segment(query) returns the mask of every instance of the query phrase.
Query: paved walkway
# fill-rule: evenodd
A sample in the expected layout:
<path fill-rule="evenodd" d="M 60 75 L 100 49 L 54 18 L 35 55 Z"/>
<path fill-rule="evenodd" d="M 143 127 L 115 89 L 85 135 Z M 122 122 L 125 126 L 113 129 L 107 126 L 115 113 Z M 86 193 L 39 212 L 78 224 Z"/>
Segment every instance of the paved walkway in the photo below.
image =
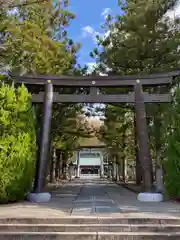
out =
<path fill-rule="evenodd" d="M 104 216 L 133 217 L 176 217 L 180 218 L 180 204 L 170 202 L 154 203 L 145 203 L 136 201 L 137 195 L 123 187 L 105 180 L 95 179 L 87 180 L 89 179 L 77 179 L 70 183 L 64 184 L 55 190 L 52 195 L 52 199 L 49 203 L 41 204 L 26 202 L 16 204 L 0 205 L 0 218 L 48 218 L 58 218 L 70 216 L 74 217 L 77 216 L 89 216 L 100 217 Z"/>
<path fill-rule="evenodd" d="M 108 215 L 108 216 L 112 215 L 125 216 L 136 216 L 144 214 L 158 214 L 169 216 L 180 216 L 180 205 L 170 202 L 153 203 L 141 202 L 137 201 L 137 195 L 129 190 L 112 182 L 109 182 L 105 180 L 89 180 L 91 181 L 86 180 L 81 188 L 80 193 L 77 199 L 74 203 L 74 207 L 71 215 L 91 215 L 104 216 Z"/>
<path fill-rule="evenodd" d="M 0 218 L 12 218 L 16 217 L 27 218 L 58 218 L 62 217 L 69 216 L 72 210 L 74 203 L 80 192 L 80 190 L 82 186 L 82 182 L 80 181 L 76 181 L 71 183 L 66 183 L 58 187 L 57 188 L 52 194 L 52 198 L 50 202 L 48 203 L 31 203 L 27 201 L 20 203 L 1 205 L 0 206 Z"/>

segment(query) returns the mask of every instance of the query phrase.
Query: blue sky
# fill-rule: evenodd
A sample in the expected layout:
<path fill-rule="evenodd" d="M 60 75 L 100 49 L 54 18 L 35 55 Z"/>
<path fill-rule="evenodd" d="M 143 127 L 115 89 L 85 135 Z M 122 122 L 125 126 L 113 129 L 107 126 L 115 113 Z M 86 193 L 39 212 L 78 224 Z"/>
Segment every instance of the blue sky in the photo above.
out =
<path fill-rule="evenodd" d="M 80 42 L 84 43 L 78 55 L 78 63 L 83 64 L 81 65 L 87 64 L 92 65 L 93 61 L 93 60 L 89 55 L 89 54 L 93 49 L 96 45 L 94 37 L 98 33 L 99 33 L 103 34 L 103 30 L 101 29 L 101 25 L 104 21 L 104 20 L 108 13 L 116 14 L 120 14 L 120 9 L 117 4 L 118 0 L 70 0 L 70 6 L 69 10 L 76 14 L 76 19 L 72 21 L 70 26 L 69 29 L 69 36 L 76 42 Z"/>

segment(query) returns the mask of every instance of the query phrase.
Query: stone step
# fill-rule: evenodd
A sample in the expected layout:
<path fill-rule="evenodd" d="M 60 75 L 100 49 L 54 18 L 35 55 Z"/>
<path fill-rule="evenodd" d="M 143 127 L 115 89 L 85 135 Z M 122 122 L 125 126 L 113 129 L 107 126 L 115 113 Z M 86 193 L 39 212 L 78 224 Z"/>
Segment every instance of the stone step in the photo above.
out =
<path fill-rule="evenodd" d="M 157 216 L 153 217 L 148 217 L 144 218 L 140 217 L 93 217 L 81 217 L 73 216 L 75 217 L 70 216 L 72 217 L 52 218 L 0 218 L 0 224 L 6 224 L 4 223 L 13 224 L 171 224 L 180 225 L 180 218 L 158 218 Z"/>
<path fill-rule="evenodd" d="M 176 232 L 180 231 L 180 225 L 166 224 L 0 224 L 0 232 Z"/>
<path fill-rule="evenodd" d="M 158 233 L 154 232 L 150 233 L 142 232 L 118 232 L 114 233 L 106 232 L 90 232 L 92 233 L 86 232 L 65 232 L 67 233 L 61 232 L 36 232 L 38 233 L 30 232 L 15 232 L 5 233 L 1 232 L 0 235 L 0 239 L 3 240 L 56 240 L 153 240 L 176 239 L 176 240 L 180 238 L 180 232 L 173 233 L 171 232 L 164 233 L 160 232 Z"/>

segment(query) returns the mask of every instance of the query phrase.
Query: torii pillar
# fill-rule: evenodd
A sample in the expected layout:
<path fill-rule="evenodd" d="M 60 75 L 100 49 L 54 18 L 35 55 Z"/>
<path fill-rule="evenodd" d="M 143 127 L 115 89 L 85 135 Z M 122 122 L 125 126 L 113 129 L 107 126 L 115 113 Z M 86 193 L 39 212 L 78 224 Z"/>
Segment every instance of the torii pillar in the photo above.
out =
<path fill-rule="evenodd" d="M 48 163 L 49 159 L 50 141 L 51 122 L 52 116 L 53 96 L 53 86 L 51 80 L 48 80 L 45 86 L 44 102 L 43 117 L 39 146 L 37 160 L 36 173 L 34 187 L 34 193 L 30 193 L 28 197 L 29 200 L 35 202 L 49 202 L 51 198 L 51 194 L 47 192 L 44 192 L 45 182 L 45 177 Z"/>
<path fill-rule="evenodd" d="M 149 142 L 148 129 L 146 118 L 146 111 L 144 101 L 144 96 L 142 86 L 139 80 L 137 80 L 135 85 L 134 87 L 135 99 L 136 127 L 137 139 L 137 143 L 139 159 L 142 171 L 143 181 L 144 192 L 151 192 L 152 190 L 152 178 L 153 180 L 152 173 L 153 175 L 152 168 L 152 163 L 150 151 L 150 146 Z"/>

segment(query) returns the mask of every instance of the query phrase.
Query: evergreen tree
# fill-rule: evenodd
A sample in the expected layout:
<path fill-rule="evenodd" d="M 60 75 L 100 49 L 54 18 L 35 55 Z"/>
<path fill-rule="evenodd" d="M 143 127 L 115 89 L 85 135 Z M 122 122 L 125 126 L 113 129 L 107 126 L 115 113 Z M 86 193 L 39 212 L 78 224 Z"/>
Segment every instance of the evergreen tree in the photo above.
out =
<path fill-rule="evenodd" d="M 0 203 L 5 203 L 18 201 L 24 199 L 29 191 L 31 191 L 34 176 L 35 172 L 36 144 L 35 135 L 36 137 L 35 129 L 36 121 L 31 101 L 31 97 L 26 88 L 23 86 L 16 89 L 12 86 L 1 84 L 0 87 L 0 127 L 0 169 L 1 173 L 0 178 Z"/>
<path fill-rule="evenodd" d="M 110 74 L 124 75 L 143 74 L 148 74 L 156 72 L 165 72 L 180 68 L 179 67 L 179 62 L 180 58 L 179 49 L 180 40 L 179 35 L 179 19 L 170 19 L 166 14 L 167 12 L 175 7 L 178 1 L 167 1 L 161 0 L 157 1 L 147 0 L 149 1 L 139 0 L 127 0 L 126 2 L 122 1 L 119 1 L 119 6 L 123 11 L 123 15 L 114 17 L 109 15 L 103 27 L 109 34 L 106 38 L 97 38 L 100 48 L 94 50 L 91 56 L 97 59 L 98 70 Z M 162 125 L 165 111 L 168 107 L 168 104 L 163 105 L 155 104 L 148 104 L 147 109 L 148 123 L 151 123 L 151 130 L 155 150 L 156 159 L 164 146 L 164 135 Z M 166 88 L 158 88 L 154 89 L 149 89 L 149 92 L 164 93 L 170 90 Z M 114 121 L 114 119 L 110 119 L 109 121 Z M 156 116 L 158 112 L 159 117 Z"/>
<path fill-rule="evenodd" d="M 180 88 L 178 87 L 176 91 L 174 101 L 172 105 L 169 109 L 167 113 L 164 130 L 166 133 L 165 145 L 163 162 L 165 179 L 165 186 L 166 194 L 170 197 L 174 197 L 179 198 L 180 194 L 179 180 L 180 178 L 180 163 L 179 159 L 180 155 L 180 134 L 179 129 L 180 129 L 179 125 L 180 121 Z"/>
<path fill-rule="evenodd" d="M 66 74 L 72 71 L 76 63 L 76 53 L 79 48 L 80 44 L 73 44 L 72 40 L 68 38 L 66 30 L 70 20 L 74 18 L 74 14 L 70 13 L 67 9 L 68 2 L 64 0 L 64 7 L 60 4 L 53 4 L 53 2 L 48 0 L 49 1 L 45 1 L 18 7 L 14 13 L 6 13 L 7 17 L 5 21 L 6 25 L 6 35 L 3 46 L 4 48 L 4 64 L 10 66 L 11 70 L 19 73 L 23 75 L 27 73 L 40 74 L 59 75 Z M 30 0 L 26 2 L 31 4 Z"/>
<path fill-rule="evenodd" d="M 68 0 L 58 1 L 50 1 L 52 0 L 40 1 L 27 0 L 25 1 L 15 0 L 10 3 L 3 4 L 3 7 L 0 11 L 1 25 L 1 29 L 0 41 L 2 50 L 1 53 L 2 58 L 0 59 L 2 70 L 7 72 L 10 74 L 14 73 L 22 75 L 28 74 L 35 75 L 54 75 L 58 76 L 63 75 L 80 75 L 85 71 L 78 66 L 76 68 L 76 55 L 81 45 L 80 43 L 74 43 L 72 39 L 69 38 L 67 28 L 72 20 L 75 18 L 75 15 L 68 10 L 69 2 Z M 53 109 L 52 132 L 53 146 L 58 148 L 67 149 L 68 152 L 72 152 L 80 135 L 79 126 L 77 122 L 77 118 L 82 112 L 82 105 L 80 104 L 76 106 L 71 104 L 54 104 Z M 38 129 L 41 125 L 41 111 L 40 106 L 36 106 L 36 112 L 38 116 Z M 76 89 L 60 89 L 58 93 L 72 93 L 76 91 Z"/>
<path fill-rule="evenodd" d="M 123 9 L 124 15 L 115 17 L 109 16 L 104 26 L 105 31 L 109 31 L 109 35 L 104 39 L 98 38 L 102 48 L 102 52 L 99 52 L 97 61 L 104 71 L 110 68 L 110 72 L 121 75 L 144 74 L 166 71 L 177 69 L 179 62 L 179 33 L 178 29 L 179 25 L 179 19 L 175 19 L 171 20 L 168 16 L 164 16 L 170 8 L 175 6 L 176 1 L 170 4 L 165 3 L 165 1 L 154 1 L 150 0 L 146 1 L 140 0 L 130 0 L 120 4 L 121 9 Z M 96 49 L 93 54 L 96 55 L 97 51 Z"/>
<path fill-rule="evenodd" d="M 123 177 L 124 182 L 125 180 L 125 165 L 127 166 L 126 162 L 131 161 L 134 157 L 134 143 L 132 113 L 130 112 L 126 112 L 127 110 L 120 107 L 115 107 L 111 105 L 107 107 L 106 107 L 104 124 L 101 126 L 100 130 L 97 134 L 97 135 L 101 141 L 102 141 L 107 145 L 107 149 L 109 153 L 109 159 L 112 164 L 118 164 L 119 166 L 119 174 Z M 116 177 L 118 176 L 113 176 Z"/>

